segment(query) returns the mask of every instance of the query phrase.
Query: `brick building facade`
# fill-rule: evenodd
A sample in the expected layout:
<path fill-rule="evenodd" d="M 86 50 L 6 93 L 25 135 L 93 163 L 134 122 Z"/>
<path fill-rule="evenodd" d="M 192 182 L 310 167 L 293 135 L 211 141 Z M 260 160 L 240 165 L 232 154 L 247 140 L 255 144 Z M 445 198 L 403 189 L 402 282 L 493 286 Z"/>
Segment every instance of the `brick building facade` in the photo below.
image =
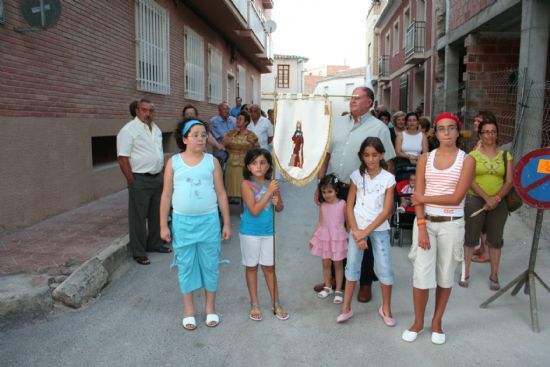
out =
<path fill-rule="evenodd" d="M 484 110 L 494 112 L 499 123 L 499 141 L 503 143 L 512 142 L 517 132 L 519 119 L 525 117 L 520 115 L 518 98 L 522 93 L 523 80 L 530 78 L 520 60 L 532 59 L 534 64 L 539 66 L 542 85 L 550 76 L 547 69 L 548 51 L 548 29 L 545 37 L 537 40 L 538 44 L 530 44 L 536 39 L 529 35 L 522 46 L 522 32 L 532 32 L 530 23 L 529 8 L 534 4 L 544 4 L 537 0 L 482 0 L 473 2 L 465 0 L 434 1 L 435 13 L 440 14 L 443 21 L 438 24 L 436 50 L 434 54 L 436 89 L 436 95 L 440 95 L 435 108 L 436 113 L 445 110 L 457 113 L 465 120 L 467 127 L 471 127 L 472 120 L 477 111 Z M 550 129 L 550 112 L 546 106 L 546 112 L 539 111 L 544 120 L 543 125 Z M 543 55 L 532 55 L 530 51 L 533 47 L 544 50 Z M 538 93 L 544 96 L 544 85 Z M 548 104 L 545 99 L 541 98 L 540 104 Z"/>
<path fill-rule="evenodd" d="M 378 58 L 378 75 L 376 81 L 377 97 L 379 102 L 387 106 L 390 111 L 394 112 L 398 110 L 411 111 L 422 108 L 425 114 L 430 115 L 432 110 L 432 96 L 433 82 L 431 76 L 432 70 L 433 38 L 433 19 L 432 2 L 428 0 L 410 0 L 408 1 L 389 1 L 381 12 L 375 25 L 375 33 L 378 38 L 379 53 Z"/>
<path fill-rule="evenodd" d="M 152 99 L 156 107 L 155 121 L 164 133 L 165 153 L 176 151 L 171 133 L 185 104 L 193 104 L 199 111 L 199 116 L 206 120 L 217 114 L 217 104 L 225 99 L 231 101 L 240 93 L 244 101 L 259 100 L 261 73 L 269 72 L 272 64 L 270 37 L 263 29 L 263 24 L 270 16 L 271 0 L 240 1 L 222 0 L 211 1 L 131 0 L 111 2 L 63 1 L 58 22 L 49 28 L 32 31 L 22 15 L 21 2 L 14 0 L 3 0 L 4 23 L 0 25 L 1 80 L 0 111 L 2 158 L 0 187 L 2 207 L 0 218 L 0 232 L 27 226 L 47 217 L 124 188 L 125 182 L 116 162 L 116 134 L 129 119 L 128 106 L 131 101 L 142 98 Z"/>
<path fill-rule="evenodd" d="M 380 2 L 384 7 L 377 21 L 375 30 L 379 45 L 378 77 L 375 81 L 378 99 L 393 112 L 397 110 L 415 110 L 423 101 L 425 114 L 432 117 L 443 111 L 451 111 L 461 116 L 469 129 L 475 112 L 486 109 L 495 113 L 501 133 L 500 141 L 504 143 L 512 141 L 518 132 L 518 119 L 528 120 L 518 107 L 524 80 L 530 79 L 540 98 L 532 107 L 534 120 L 538 120 L 534 135 L 542 136 L 542 145 L 550 143 L 550 109 L 545 84 L 550 75 L 547 60 L 550 55 L 548 41 L 548 21 L 550 14 L 548 2 L 537 0 L 408 0 Z"/>

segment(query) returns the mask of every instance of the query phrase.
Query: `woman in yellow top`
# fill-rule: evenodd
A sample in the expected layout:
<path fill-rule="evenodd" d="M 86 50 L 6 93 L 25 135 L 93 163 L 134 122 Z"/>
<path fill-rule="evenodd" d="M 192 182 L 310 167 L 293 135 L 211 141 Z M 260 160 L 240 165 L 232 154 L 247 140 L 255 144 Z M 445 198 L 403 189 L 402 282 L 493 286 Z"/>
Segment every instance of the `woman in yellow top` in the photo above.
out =
<path fill-rule="evenodd" d="M 511 188 L 513 179 L 513 168 L 511 155 L 508 151 L 506 159 L 504 157 L 504 152 L 497 147 L 498 127 L 494 115 L 488 113 L 479 125 L 478 132 L 480 139 L 480 146 L 468 154 L 476 160 L 475 178 L 466 198 L 465 211 L 465 240 L 464 244 L 465 280 L 458 282 L 461 287 L 468 287 L 469 283 L 470 267 L 473 251 L 479 240 L 482 229 L 487 233 L 486 243 L 489 247 L 489 252 L 491 267 L 491 272 L 489 278 L 489 288 L 494 291 L 500 289 L 498 278 L 498 270 L 503 242 L 503 234 L 504 226 L 508 216 L 508 209 L 504 198 Z M 471 219 L 470 215 L 481 209 L 485 209 Z"/>
<path fill-rule="evenodd" d="M 221 140 L 230 156 L 226 164 L 225 177 L 226 190 L 228 197 L 234 197 L 241 198 L 241 182 L 243 178 L 244 157 L 250 149 L 259 147 L 258 138 L 253 132 L 246 128 L 250 122 L 250 115 L 245 111 L 241 111 L 237 116 L 236 129 L 230 130 Z"/>

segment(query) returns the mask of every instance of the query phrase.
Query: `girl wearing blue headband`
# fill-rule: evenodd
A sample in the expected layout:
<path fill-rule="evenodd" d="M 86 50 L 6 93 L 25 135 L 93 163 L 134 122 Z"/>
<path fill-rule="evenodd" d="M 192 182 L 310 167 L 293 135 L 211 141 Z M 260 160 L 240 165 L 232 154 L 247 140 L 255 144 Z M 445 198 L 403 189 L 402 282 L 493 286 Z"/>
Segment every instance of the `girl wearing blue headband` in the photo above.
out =
<path fill-rule="evenodd" d="M 186 330 L 193 330 L 197 327 L 192 292 L 202 287 L 205 291 L 206 326 L 211 327 L 217 326 L 220 320 L 215 310 L 215 297 L 217 289 L 219 273 L 219 260 L 221 240 L 228 240 L 230 236 L 230 218 L 228 201 L 223 182 L 223 173 L 218 160 L 205 151 L 208 134 L 206 122 L 196 119 L 188 119 L 179 123 L 175 133 L 176 141 L 182 152 L 171 157 L 166 164 L 160 210 L 161 238 L 167 242 L 171 241 L 174 251 L 174 260 L 172 266 L 178 266 L 178 278 L 183 298 L 184 307 L 182 325 Z M 168 217 L 172 206 L 172 229 L 168 228 Z M 223 217 L 223 226 L 221 233 L 218 212 L 218 207 Z"/>

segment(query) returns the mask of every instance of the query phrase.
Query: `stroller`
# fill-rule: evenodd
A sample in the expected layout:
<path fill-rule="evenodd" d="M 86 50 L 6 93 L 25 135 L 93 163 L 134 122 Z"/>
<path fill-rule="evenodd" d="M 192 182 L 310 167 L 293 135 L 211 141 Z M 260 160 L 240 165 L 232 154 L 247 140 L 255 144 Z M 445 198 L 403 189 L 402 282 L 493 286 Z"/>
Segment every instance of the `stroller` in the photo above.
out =
<path fill-rule="evenodd" d="M 405 172 L 396 172 L 396 177 L 400 178 L 395 187 L 394 211 L 390 220 L 391 232 L 390 240 L 393 247 L 397 243 L 399 247 L 403 247 L 403 230 L 412 230 L 415 217 L 415 209 L 410 205 L 410 201 L 408 199 L 412 194 L 410 176 L 414 175 L 415 171 L 409 167 Z M 402 198 L 408 204 L 403 207 L 402 204 Z"/>

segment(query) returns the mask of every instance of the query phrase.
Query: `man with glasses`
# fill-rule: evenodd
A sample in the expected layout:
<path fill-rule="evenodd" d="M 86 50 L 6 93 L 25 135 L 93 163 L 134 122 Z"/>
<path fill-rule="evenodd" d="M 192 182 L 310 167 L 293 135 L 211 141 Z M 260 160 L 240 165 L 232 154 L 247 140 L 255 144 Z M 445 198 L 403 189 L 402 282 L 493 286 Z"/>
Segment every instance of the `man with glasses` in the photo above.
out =
<path fill-rule="evenodd" d="M 122 128 L 117 136 L 117 155 L 120 168 L 128 183 L 129 201 L 129 225 L 130 247 L 133 257 L 139 264 L 146 265 L 151 264 L 145 251 L 154 251 L 168 254 L 172 250 L 164 246 L 160 237 L 160 223 L 159 219 L 160 207 L 160 199 L 163 183 L 163 177 L 162 172 L 164 164 L 164 158 L 162 142 L 162 133 L 158 126 L 153 122 L 154 106 L 151 101 L 142 98 L 135 109 L 136 117 L 130 121 Z"/>
<path fill-rule="evenodd" d="M 369 87 L 358 87 L 353 90 L 351 99 L 349 104 L 350 114 L 336 118 L 332 127 L 332 141 L 324 163 L 318 174 L 319 180 L 328 173 L 334 173 L 349 187 L 350 176 L 353 171 L 359 168 L 360 164 L 358 153 L 362 142 L 368 137 L 378 137 L 383 143 L 385 150 L 384 159 L 388 166 L 388 171 L 393 172 L 393 166 L 391 161 L 396 155 L 391 139 L 389 128 L 369 112 L 374 102 L 374 93 Z M 371 298 L 371 283 L 377 279 L 373 269 L 374 261 L 370 244 L 364 253 L 362 264 L 359 293 L 357 298 L 359 302 L 368 302 Z M 315 285 L 314 289 L 319 292 L 324 285 Z"/>

